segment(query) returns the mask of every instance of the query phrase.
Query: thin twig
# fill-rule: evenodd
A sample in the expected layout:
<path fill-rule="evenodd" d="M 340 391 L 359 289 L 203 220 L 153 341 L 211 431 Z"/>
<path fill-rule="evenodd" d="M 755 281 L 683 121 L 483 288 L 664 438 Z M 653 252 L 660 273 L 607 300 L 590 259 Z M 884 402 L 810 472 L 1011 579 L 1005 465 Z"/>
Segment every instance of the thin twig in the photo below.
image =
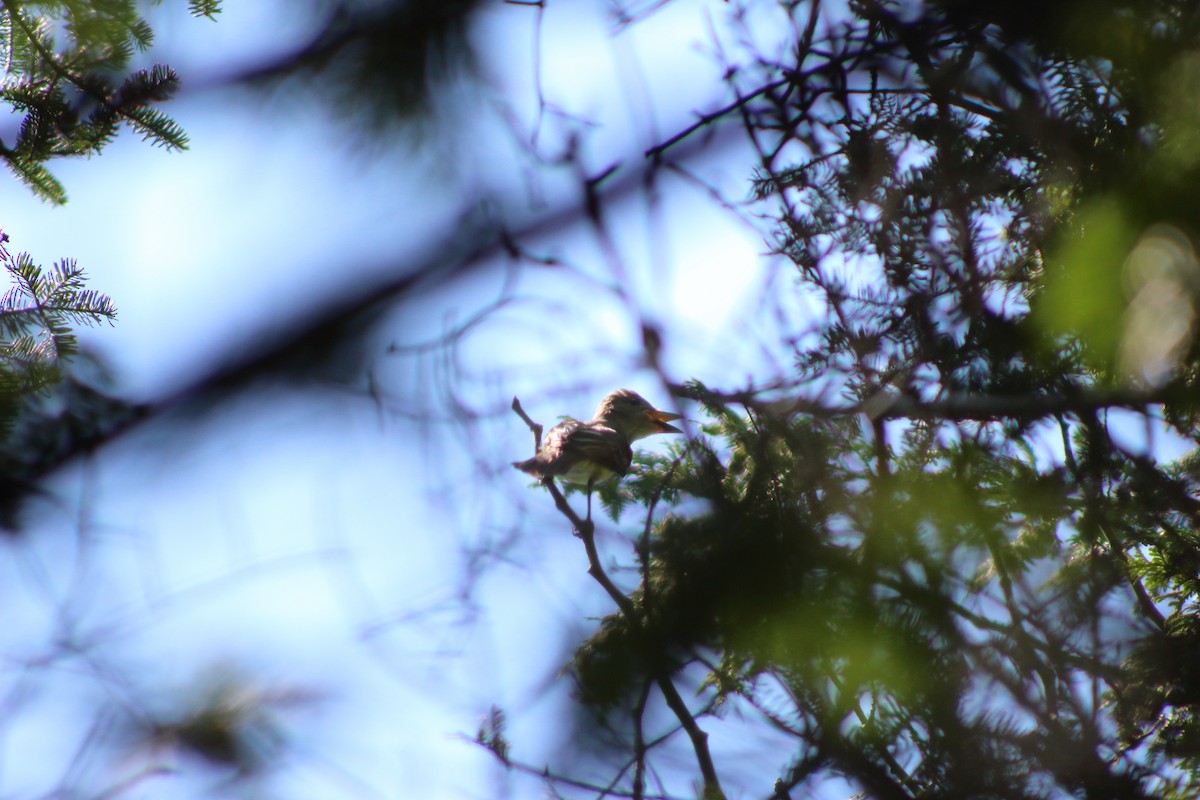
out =
<path fill-rule="evenodd" d="M 675 715 L 691 741 L 703 782 L 703 800 L 725 800 L 707 742 L 708 736 L 699 725 L 671 680 L 669 672 L 657 659 L 651 659 L 653 678 L 663 695 L 665 702 Z M 595 542 L 595 528 L 591 519 L 581 519 L 571 507 L 552 479 L 546 479 L 543 484 L 551 494 L 557 508 L 572 524 L 576 533 L 584 543 L 589 565 L 588 572 L 604 589 L 633 628 L 639 633 L 643 632 L 641 620 L 631 599 L 618 588 L 603 568 Z M 533 432 L 539 447 L 542 427 L 531 419 L 524 411 L 518 398 L 514 397 L 512 407 Z"/>
<path fill-rule="evenodd" d="M 643 604 L 648 614 L 652 603 L 652 586 L 650 578 L 650 537 L 654 512 L 667 484 L 682 461 L 684 454 L 680 454 L 675 460 L 650 498 L 647 509 L 646 519 L 638 545 L 638 555 L 640 562 L 642 578 Z"/>
<path fill-rule="evenodd" d="M 644 154 L 647 158 L 658 155 L 702 128 L 742 107 L 748 102 L 760 96 L 783 86 L 794 80 L 796 76 L 789 76 L 764 85 L 746 95 L 740 97 L 725 106 L 714 111 L 698 115 L 696 122 L 661 143 L 646 150 Z"/>
<path fill-rule="evenodd" d="M 527 414 L 522 407 L 518 398 L 515 395 L 512 402 L 512 410 L 527 424 L 534 436 L 535 444 L 534 450 L 535 454 L 541 449 L 541 442 L 543 430 L 543 426 L 533 421 Z"/>
<path fill-rule="evenodd" d="M 646 759 L 649 749 L 644 739 L 643 718 L 650 691 L 651 684 L 646 682 L 633 709 L 635 768 L 633 782 L 632 793 L 635 800 L 644 800 Z"/>
<path fill-rule="evenodd" d="M 539 767 L 512 759 L 504 759 L 502 762 L 506 768 L 530 776 L 540 778 L 544 781 L 596 793 L 597 795 L 624 798 L 634 798 L 632 792 L 586 781 L 563 774 L 554 772 L 547 767 Z M 487 744 L 478 741 L 472 737 L 462 736 L 462 740 L 495 753 Z M 671 800 L 668 796 L 664 794 L 645 796 L 640 800 Z"/>

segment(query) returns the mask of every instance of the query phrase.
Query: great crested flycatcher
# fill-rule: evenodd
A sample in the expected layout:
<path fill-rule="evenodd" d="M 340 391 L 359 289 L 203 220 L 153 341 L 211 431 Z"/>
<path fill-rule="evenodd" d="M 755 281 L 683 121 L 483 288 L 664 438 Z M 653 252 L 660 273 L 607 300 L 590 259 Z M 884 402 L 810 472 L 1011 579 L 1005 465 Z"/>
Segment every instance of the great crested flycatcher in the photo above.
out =
<path fill-rule="evenodd" d="M 524 461 L 514 462 L 513 466 L 546 482 L 557 476 L 568 483 L 586 488 L 588 495 L 588 516 L 590 520 L 590 493 L 595 485 L 614 476 L 625 476 L 632 462 L 632 441 L 659 433 L 683 433 L 680 429 L 668 423 L 681 417 L 677 414 L 658 410 L 636 392 L 628 389 L 619 389 L 607 395 L 600 403 L 591 421 L 583 422 L 570 417 L 548 431 L 536 456 Z"/>

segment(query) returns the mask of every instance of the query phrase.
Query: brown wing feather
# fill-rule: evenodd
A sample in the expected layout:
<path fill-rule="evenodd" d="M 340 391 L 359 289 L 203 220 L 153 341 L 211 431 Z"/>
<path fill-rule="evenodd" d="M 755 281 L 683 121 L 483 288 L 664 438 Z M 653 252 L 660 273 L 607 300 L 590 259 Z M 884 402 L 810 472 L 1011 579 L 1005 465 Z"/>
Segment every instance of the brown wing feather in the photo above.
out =
<path fill-rule="evenodd" d="M 624 477 L 632 463 L 632 450 L 625 438 L 609 428 L 593 424 L 578 427 L 568 434 L 564 449 L 574 450 L 579 453 L 579 459 L 592 462 L 607 470 Z"/>
<path fill-rule="evenodd" d="M 632 450 L 625 438 L 609 428 L 593 423 L 583 423 L 577 420 L 569 419 L 552 428 L 545 436 L 541 448 L 535 457 L 522 462 L 515 462 L 513 466 L 528 473 L 543 478 L 561 476 L 574 481 L 577 476 L 568 474 L 574 471 L 588 473 L 586 465 L 590 463 L 598 468 L 597 472 L 611 472 L 623 476 L 628 470 L 632 460 Z M 577 482 L 585 483 L 590 479 L 599 479 L 605 476 L 601 474 L 585 476 Z"/>

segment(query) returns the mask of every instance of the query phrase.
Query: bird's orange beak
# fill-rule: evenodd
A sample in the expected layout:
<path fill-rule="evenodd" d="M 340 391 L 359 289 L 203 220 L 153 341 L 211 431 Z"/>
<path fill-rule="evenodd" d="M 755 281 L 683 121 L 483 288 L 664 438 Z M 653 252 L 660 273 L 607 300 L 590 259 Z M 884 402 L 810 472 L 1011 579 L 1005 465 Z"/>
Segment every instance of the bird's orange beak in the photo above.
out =
<path fill-rule="evenodd" d="M 647 416 L 657 424 L 659 433 L 682 433 L 684 432 L 680 429 L 668 423 L 672 421 L 680 419 L 681 415 L 654 409 L 645 411 Z"/>

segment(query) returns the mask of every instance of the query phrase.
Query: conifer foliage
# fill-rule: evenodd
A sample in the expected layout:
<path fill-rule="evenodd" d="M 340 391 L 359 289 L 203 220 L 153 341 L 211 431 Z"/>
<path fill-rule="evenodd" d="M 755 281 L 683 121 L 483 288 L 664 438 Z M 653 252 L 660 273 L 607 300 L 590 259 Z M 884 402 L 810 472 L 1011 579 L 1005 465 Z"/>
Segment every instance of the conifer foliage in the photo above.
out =
<path fill-rule="evenodd" d="M 178 90 L 179 76 L 166 65 L 131 68 L 137 55 L 149 49 L 155 37 L 136 0 L 0 0 L 0 101 L 20 122 L 0 131 L 0 156 L 13 174 L 43 200 L 62 205 L 67 199 L 66 191 L 47 166 L 53 158 L 97 155 L 125 124 L 147 140 L 172 150 L 185 149 L 188 139 L 178 124 L 156 107 Z M 7 273 L 7 289 L 0 299 L 0 479 L 0 527 L 12 527 L 22 496 L 36 478 L 128 416 L 129 409 L 66 369 L 70 361 L 79 357 L 73 326 L 115 320 L 116 309 L 109 297 L 85 287 L 83 270 L 70 258 L 43 269 L 25 252 L 10 253 L 9 234 L 0 231 L 0 259 Z M 211 18 L 221 10 L 218 0 L 188 0 L 191 14 Z"/>
<path fill-rule="evenodd" d="M 744 386 L 716 389 L 696 381 L 675 385 L 676 395 L 699 402 L 710 421 L 697 438 L 667 458 L 648 458 L 609 506 L 646 505 L 623 572 L 592 560 L 592 572 L 638 576 L 573 658 L 579 697 L 621 744 L 611 776 L 579 796 L 688 796 L 684 788 L 650 784 L 658 764 L 693 749 L 695 784 L 706 798 L 824 796 L 823 781 L 837 775 L 869 798 L 1191 798 L 1200 790 L 1200 500 L 1200 389 L 1197 137 L 1200 13 L 1192 2 L 811 2 L 779 2 L 774 29 L 794 32 L 788 48 L 756 49 L 726 72 L 734 101 L 693 130 L 736 114 L 757 151 L 756 196 L 776 209 L 775 248 L 790 269 L 795 293 L 822 311 L 784 334 L 791 369 Z M 729 728 L 774 736 L 759 753 L 778 771 L 732 781 L 749 748 L 720 748 L 707 734 Z M 674 683 L 691 688 L 684 709 L 670 697 Z M 675 138 L 651 153 L 668 158 Z M 661 756 L 672 740 L 692 744 Z"/>
<path fill-rule="evenodd" d="M 56 157 L 94 155 L 115 137 L 122 122 L 146 139 L 169 149 L 186 149 L 188 139 L 177 123 L 154 106 L 176 92 L 180 77 L 168 66 L 160 65 L 128 71 L 136 53 L 146 51 L 153 42 L 153 30 L 139 12 L 136 0 L 55 0 L 48 2 L 5 0 L 0 6 L 0 99 L 23 118 L 15 137 L 0 139 L 0 155 L 13 173 L 42 198 L 53 203 L 66 202 L 66 191 L 46 165 Z M 216 0 L 188 0 L 191 13 L 210 18 L 220 10 Z"/>
<path fill-rule="evenodd" d="M 24 491 L 33 479 L 86 441 L 113 427 L 115 420 L 129 416 L 125 405 L 104 396 L 95 386 L 72 373 L 69 364 L 80 357 L 75 326 L 116 321 L 116 306 L 109 297 L 85 286 L 85 273 L 73 259 L 65 259 L 47 268 L 37 265 L 28 253 L 7 250 L 8 235 L 0 232 L 0 258 L 6 271 L 8 288 L 0 297 L 0 473 L 5 487 L 0 491 L 0 529 L 13 529 Z"/>
<path fill-rule="evenodd" d="M 84 271 L 73 260 L 67 259 L 57 263 L 47 270 L 35 264 L 28 254 L 22 252 L 6 260 L 5 266 L 12 285 L 0 298 L 0 350 L 3 354 L 0 369 L 4 376 L 1 380 L 5 386 L 16 386 L 26 391 L 37 391 L 55 381 L 62 360 L 76 354 L 77 342 L 72 325 L 116 320 L 116 308 L 110 298 L 84 286 Z"/>

